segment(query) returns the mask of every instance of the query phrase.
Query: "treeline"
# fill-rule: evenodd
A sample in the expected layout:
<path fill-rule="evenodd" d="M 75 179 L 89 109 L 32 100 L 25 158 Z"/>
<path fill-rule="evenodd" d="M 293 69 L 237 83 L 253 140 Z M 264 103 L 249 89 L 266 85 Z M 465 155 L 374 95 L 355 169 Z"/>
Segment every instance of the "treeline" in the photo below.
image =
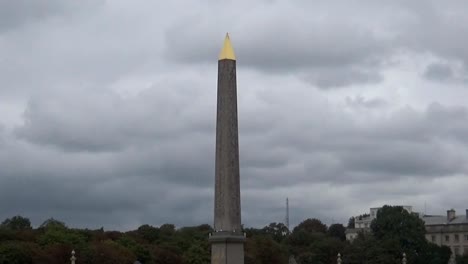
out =
<path fill-rule="evenodd" d="M 136 230 L 125 232 L 68 228 L 64 223 L 51 218 L 37 228 L 32 229 L 29 219 L 19 216 L 4 220 L 0 226 L 0 264 L 57 264 L 69 263 L 72 249 L 76 251 L 77 264 L 88 263 L 111 264 L 132 264 L 137 260 L 144 264 L 210 264 L 210 246 L 208 242 L 209 233 L 213 232 L 212 227 L 208 225 L 177 228 L 170 223 L 157 227 L 142 225 Z M 343 264 L 400 264 L 402 251 L 406 253 L 409 264 L 447 264 L 450 254 L 449 247 L 441 247 L 427 242 L 424 236 L 424 224 L 417 216 L 409 214 L 400 207 L 392 207 L 384 206 L 370 226 L 373 232 L 359 235 L 351 244 L 345 240 L 345 227 L 341 224 L 334 224 L 328 227 L 317 219 L 307 219 L 290 231 L 283 223 L 272 223 L 260 229 L 252 228 L 244 228 L 247 238 L 245 246 L 245 264 L 287 264 L 289 257 L 293 256 L 298 264 L 336 264 L 337 254 L 341 252 Z M 457 264 L 468 264 L 466 258 L 459 257 Z"/>

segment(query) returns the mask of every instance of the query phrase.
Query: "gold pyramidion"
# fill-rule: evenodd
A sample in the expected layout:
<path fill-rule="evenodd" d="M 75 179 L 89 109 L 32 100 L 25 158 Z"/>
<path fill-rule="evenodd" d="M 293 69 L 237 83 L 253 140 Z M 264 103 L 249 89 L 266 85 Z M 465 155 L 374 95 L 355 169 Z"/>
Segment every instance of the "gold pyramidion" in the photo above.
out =
<path fill-rule="evenodd" d="M 228 59 L 232 60 L 236 60 L 234 52 L 229 36 L 229 34 L 227 33 L 225 38 L 223 47 L 219 55 L 219 60 Z"/>

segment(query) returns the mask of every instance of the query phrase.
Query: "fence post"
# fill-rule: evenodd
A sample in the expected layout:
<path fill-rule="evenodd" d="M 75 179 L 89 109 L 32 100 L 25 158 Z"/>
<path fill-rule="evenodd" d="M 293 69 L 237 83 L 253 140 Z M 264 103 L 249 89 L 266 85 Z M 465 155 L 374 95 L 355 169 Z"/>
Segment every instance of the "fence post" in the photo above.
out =
<path fill-rule="evenodd" d="M 342 264 L 341 254 L 339 253 L 338 252 L 337 259 L 337 264 Z"/>
<path fill-rule="evenodd" d="M 406 254 L 404 252 L 403 255 L 401 256 L 403 256 L 402 260 L 402 264 L 407 264 Z"/>
<path fill-rule="evenodd" d="M 452 253 L 449 260 L 448 264 L 456 264 L 455 254 Z"/>
<path fill-rule="evenodd" d="M 71 264 L 75 264 L 76 259 L 75 255 L 75 251 L 73 249 L 71 253 L 72 255 L 70 259 L 71 263 Z"/>

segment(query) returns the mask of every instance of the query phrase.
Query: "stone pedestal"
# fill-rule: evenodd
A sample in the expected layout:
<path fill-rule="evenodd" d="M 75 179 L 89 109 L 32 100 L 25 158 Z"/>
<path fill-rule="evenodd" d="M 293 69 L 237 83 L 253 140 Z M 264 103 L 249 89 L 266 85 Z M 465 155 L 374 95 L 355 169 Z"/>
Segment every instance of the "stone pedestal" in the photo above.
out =
<path fill-rule="evenodd" d="M 212 245 L 211 260 L 211 264 L 240 264 L 244 263 L 244 248 L 245 238 L 244 234 L 236 234 L 229 232 L 217 232 L 212 235 L 209 240 Z"/>

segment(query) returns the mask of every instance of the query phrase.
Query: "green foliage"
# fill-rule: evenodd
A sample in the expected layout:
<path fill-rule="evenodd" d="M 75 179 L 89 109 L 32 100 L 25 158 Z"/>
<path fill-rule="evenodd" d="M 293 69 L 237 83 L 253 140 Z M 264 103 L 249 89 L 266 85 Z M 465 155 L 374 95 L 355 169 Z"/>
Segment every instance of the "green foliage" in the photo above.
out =
<path fill-rule="evenodd" d="M 286 250 L 270 236 L 257 236 L 252 238 L 248 238 L 245 247 L 245 264 L 282 264 L 287 262 L 287 257 Z"/>
<path fill-rule="evenodd" d="M 138 235 L 142 237 L 145 240 L 150 243 L 152 243 L 158 240 L 160 236 L 160 232 L 159 228 L 154 227 L 149 225 L 141 225 L 137 230 Z"/>
<path fill-rule="evenodd" d="M 266 234 L 273 238 L 276 242 L 280 243 L 289 233 L 289 231 L 287 227 L 282 223 L 271 223 L 267 226 L 266 226 L 262 229 L 262 233 L 265 234 Z"/>
<path fill-rule="evenodd" d="M 128 236 L 124 235 L 117 240 L 117 244 L 118 243 L 123 246 L 127 249 L 131 251 L 136 257 L 137 260 L 143 263 L 146 263 L 151 260 L 150 251 L 145 247 L 141 244 L 137 242 L 133 239 Z"/>
<path fill-rule="evenodd" d="M 0 244 L 0 264 L 27 264 L 32 263 L 31 251 L 30 250 L 27 246 L 27 245 L 23 243 L 6 242 Z"/>
<path fill-rule="evenodd" d="M 340 239 L 341 241 L 345 241 L 346 240 L 346 236 L 345 232 L 346 228 L 341 224 L 331 224 L 328 230 L 328 234 L 332 237 L 334 237 Z"/>
<path fill-rule="evenodd" d="M 457 264 L 468 264 L 468 253 L 463 256 L 457 256 L 456 261 Z"/>
<path fill-rule="evenodd" d="M 116 242 L 110 240 L 106 240 L 106 241 L 94 243 L 92 247 L 93 253 L 91 263 L 108 264 L 123 264 L 134 263 L 136 256 L 128 249 Z"/>
<path fill-rule="evenodd" d="M 115 231 L 70 229 L 62 222 L 52 218 L 47 220 L 37 229 L 31 229 L 28 218 L 14 217 L 3 221 L 0 230 L 0 264 L 7 263 L 61 264 L 69 262 L 71 249 L 76 249 L 77 264 L 110 263 L 133 263 L 137 260 L 145 264 L 210 264 L 210 245 L 208 241 L 209 233 L 213 231 L 210 225 L 205 225 L 177 228 L 171 224 L 165 224 L 159 227 L 143 225 L 136 230 L 123 233 Z M 245 247 L 245 264 L 286 264 L 289 256 L 294 255 L 298 264 L 335 264 L 338 251 L 342 254 L 344 264 L 388 264 L 401 263 L 401 252 L 406 252 L 409 264 L 446 264 L 450 256 L 450 249 L 426 242 L 424 235 L 424 226 L 417 216 L 409 214 L 401 208 L 387 206 L 377 213 L 377 217 L 371 224 L 372 233 L 360 233 L 353 243 L 344 242 L 344 225 L 334 224 L 328 227 L 317 219 L 307 219 L 301 223 L 290 233 L 283 223 L 272 223 L 260 229 L 252 228 L 242 228 L 247 235 Z M 457 257 L 458 264 L 467 264 L 467 258 Z"/>
<path fill-rule="evenodd" d="M 4 229 L 15 230 L 28 230 L 32 229 L 31 224 L 29 219 L 21 216 L 15 216 L 11 218 L 8 218 L 5 220 L 0 224 L 0 228 Z"/>
<path fill-rule="evenodd" d="M 298 231 L 303 230 L 310 233 L 326 233 L 327 231 L 327 226 L 320 221 L 320 220 L 314 218 L 312 219 L 307 219 L 294 228 L 293 232 L 297 232 Z"/>
<path fill-rule="evenodd" d="M 38 244 L 44 247 L 49 245 L 56 244 L 62 244 L 72 246 L 76 248 L 79 247 L 83 247 L 87 241 L 86 236 L 82 234 L 79 230 L 66 229 L 56 228 L 48 228 L 44 233 L 39 236 L 37 240 Z"/>
<path fill-rule="evenodd" d="M 392 248 L 395 253 L 400 257 L 401 252 L 406 252 L 408 261 L 412 263 L 423 254 L 427 246 L 427 242 L 425 238 L 425 229 L 424 222 L 416 215 L 408 213 L 403 207 L 397 206 L 394 207 L 390 206 L 385 206 L 377 212 L 377 217 L 371 222 L 371 231 L 378 241 L 397 241 L 392 244 L 399 247 L 397 248 Z"/>
<path fill-rule="evenodd" d="M 53 218 L 49 218 L 51 219 L 48 219 L 41 224 L 39 228 L 50 229 L 66 229 L 67 227 L 64 222 L 57 220 Z"/>
<path fill-rule="evenodd" d="M 157 247 L 153 248 L 153 249 L 151 253 L 153 260 L 154 264 L 182 264 L 183 262 L 182 258 L 178 255 L 169 250 Z"/>
<path fill-rule="evenodd" d="M 355 219 L 354 217 L 350 217 L 348 221 L 347 228 L 355 228 Z"/>
<path fill-rule="evenodd" d="M 15 240 L 16 238 L 16 232 L 12 230 L 4 228 L 0 228 L 0 243 L 4 241 Z"/>
<path fill-rule="evenodd" d="M 317 232 L 309 232 L 304 229 L 296 229 L 288 238 L 288 244 L 290 248 L 290 253 L 295 256 L 299 264 L 326 263 L 331 263 L 336 260 L 337 253 L 342 252 L 345 243 L 340 240 L 330 236 L 325 233 Z"/>
<path fill-rule="evenodd" d="M 184 253 L 183 258 L 184 264 L 210 264 L 211 260 L 210 255 L 210 251 L 205 248 L 199 243 L 195 243 Z"/>
<path fill-rule="evenodd" d="M 392 264 L 401 263 L 402 253 L 406 253 L 408 263 L 415 264 L 446 264 L 450 256 L 450 250 L 446 247 L 440 247 L 432 243 L 428 243 L 425 237 L 425 230 L 424 223 L 417 215 L 409 213 L 401 207 L 385 206 L 377 212 L 377 217 L 372 221 L 371 226 L 372 233 L 365 234 L 361 234 L 350 244 L 344 249 L 344 259 L 346 263 L 353 264 L 363 263 L 376 264 Z"/>

